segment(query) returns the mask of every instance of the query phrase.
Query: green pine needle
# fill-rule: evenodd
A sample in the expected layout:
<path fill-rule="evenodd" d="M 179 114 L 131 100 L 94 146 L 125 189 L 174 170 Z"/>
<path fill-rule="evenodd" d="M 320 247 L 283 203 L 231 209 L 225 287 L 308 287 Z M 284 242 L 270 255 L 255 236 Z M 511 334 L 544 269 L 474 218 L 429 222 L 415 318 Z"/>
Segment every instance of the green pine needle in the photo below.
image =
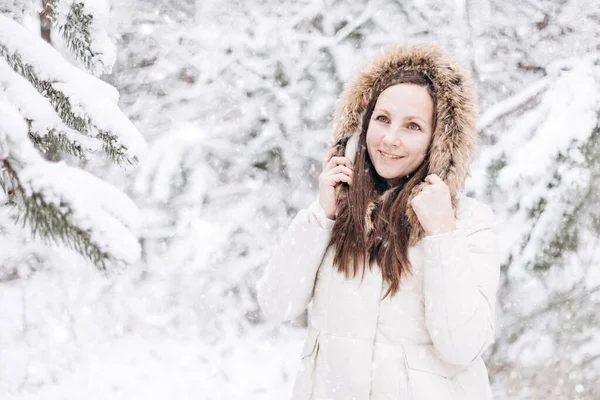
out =
<path fill-rule="evenodd" d="M 92 41 L 89 29 L 93 19 L 93 15 L 83 13 L 84 3 L 77 3 L 72 6 L 66 18 L 66 22 L 57 28 L 65 41 L 68 47 L 78 59 L 80 59 L 89 71 L 95 70 L 95 64 L 99 64 L 102 66 L 101 70 L 104 71 L 105 67 L 99 57 L 92 51 L 91 44 Z M 55 20 L 57 16 L 53 16 Z"/>
<path fill-rule="evenodd" d="M 43 153 L 47 153 L 50 148 L 54 147 L 66 153 L 73 155 L 83 161 L 87 160 L 85 152 L 79 143 L 70 141 L 63 132 L 57 132 L 55 129 L 42 136 L 40 136 L 36 133 L 30 131 L 29 136 L 30 139 L 36 148 Z"/>
<path fill-rule="evenodd" d="M 66 203 L 59 204 L 47 203 L 42 193 L 33 193 L 30 197 L 26 195 L 11 164 L 5 159 L 3 172 L 0 176 L 0 186 L 9 196 L 9 203 L 19 208 L 16 222 L 22 222 L 23 227 L 28 226 L 33 237 L 38 237 L 47 243 L 52 242 L 57 244 L 61 243 L 74 250 L 91 260 L 100 271 L 107 272 L 107 263 L 116 264 L 116 260 L 107 253 L 103 251 L 93 242 L 89 230 L 84 230 L 72 224 L 69 220 L 69 216 L 72 212 Z"/>
<path fill-rule="evenodd" d="M 28 80 L 42 95 L 48 99 L 55 110 L 64 123 L 69 127 L 83 134 L 90 136 L 90 132 L 94 130 L 91 121 L 88 117 L 80 117 L 73 112 L 69 98 L 60 91 L 53 87 L 51 82 L 39 79 L 31 65 L 24 63 L 18 53 L 13 54 L 9 54 L 8 49 L 0 43 L 0 56 L 4 57 L 13 70 Z M 94 137 L 103 142 L 103 149 L 109 159 L 119 165 L 127 164 L 130 165 L 137 165 L 138 161 L 137 156 L 130 157 L 126 154 L 125 147 L 117 143 L 116 135 L 100 130 Z"/>

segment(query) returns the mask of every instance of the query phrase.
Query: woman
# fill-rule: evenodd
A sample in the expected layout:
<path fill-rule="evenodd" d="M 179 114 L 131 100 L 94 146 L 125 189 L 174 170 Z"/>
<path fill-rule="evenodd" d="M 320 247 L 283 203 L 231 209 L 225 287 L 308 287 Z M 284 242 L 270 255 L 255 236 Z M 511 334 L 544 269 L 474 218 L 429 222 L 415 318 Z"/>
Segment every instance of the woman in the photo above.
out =
<path fill-rule="evenodd" d="M 299 212 L 281 241 L 258 284 L 258 302 L 268 318 L 281 321 L 298 318 L 312 300 L 308 335 L 301 354 L 301 366 L 293 390 L 293 400 L 310 399 L 405 400 L 492 399 L 487 371 L 481 356 L 494 339 L 494 311 L 499 272 L 493 212 L 487 205 L 461 194 L 476 143 L 476 98 L 471 79 L 449 55 L 434 45 L 412 45 L 389 48 L 367 65 L 345 88 L 335 118 L 331 149 L 325 158 L 319 181 L 319 198 L 308 208 Z"/>

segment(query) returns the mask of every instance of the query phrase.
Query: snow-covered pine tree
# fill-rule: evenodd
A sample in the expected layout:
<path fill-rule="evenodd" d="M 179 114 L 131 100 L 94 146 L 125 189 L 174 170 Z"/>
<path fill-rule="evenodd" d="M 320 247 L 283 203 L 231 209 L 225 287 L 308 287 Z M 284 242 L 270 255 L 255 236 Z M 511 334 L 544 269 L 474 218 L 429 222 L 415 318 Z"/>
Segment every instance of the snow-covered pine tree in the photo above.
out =
<path fill-rule="evenodd" d="M 115 187 L 78 168 L 77 164 L 101 153 L 113 162 L 124 166 L 135 165 L 145 150 L 145 143 L 139 132 L 118 107 L 118 91 L 96 77 L 110 71 L 115 59 L 115 50 L 104 28 L 109 8 L 105 1 L 86 2 L 79 0 L 46 0 L 36 5 L 31 1 L 1 0 L 0 5 L 0 185 L 4 191 L 0 207 L 12 207 L 17 210 L 7 217 L 27 224 L 34 236 L 68 245 L 87 257 L 100 269 L 106 269 L 108 263 L 130 264 L 140 256 L 140 246 L 134 233 L 139 219 L 136 206 L 126 195 Z M 67 57 L 80 64 L 85 70 L 74 65 L 49 44 L 48 23 L 63 41 Z M 48 154 L 57 151 L 64 153 L 64 160 L 52 163 Z M 46 40 L 42 38 L 35 26 L 40 26 Z"/>
<path fill-rule="evenodd" d="M 482 129 L 509 118 L 513 120 L 493 146 L 484 147 L 475 167 L 471 188 L 479 198 L 487 198 L 497 212 L 503 257 L 503 283 L 498 301 L 502 310 L 499 338 L 491 353 L 496 384 L 500 392 L 510 397 L 540 399 L 550 394 L 552 398 L 591 398 L 586 396 L 598 390 L 598 348 L 600 341 L 594 333 L 598 324 L 597 308 L 600 303 L 600 275 L 597 268 L 600 263 L 600 197 L 597 189 L 600 182 L 600 53 L 558 61 L 544 67 L 546 75 L 506 100 L 489 109 L 482 117 Z"/>
<path fill-rule="evenodd" d="M 599 38 L 597 9 L 588 7 L 584 0 L 522 2 L 495 0 L 480 2 L 467 0 L 475 46 L 474 59 L 483 113 L 479 122 L 482 146 L 468 186 L 474 196 L 490 203 L 497 215 L 503 258 L 503 283 L 498 294 L 498 317 L 497 342 L 487 354 L 490 374 L 497 397 L 538 399 L 553 398 L 593 399 L 599 388 L 596 311 L 600 305 L 597 286 L 598 244 L 600 235 L 597 210 L 598 165 L 600 152 L 598 146 Z"/>

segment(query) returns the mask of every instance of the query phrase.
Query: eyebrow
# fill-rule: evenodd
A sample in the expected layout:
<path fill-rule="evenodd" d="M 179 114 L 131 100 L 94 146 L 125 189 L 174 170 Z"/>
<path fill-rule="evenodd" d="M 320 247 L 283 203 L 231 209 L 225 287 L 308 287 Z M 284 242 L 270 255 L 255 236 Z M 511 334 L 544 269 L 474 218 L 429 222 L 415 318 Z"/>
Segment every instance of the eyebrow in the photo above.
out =
<path fill-rule="evenodd" d="M 381 108 L 375 108 L 373 111 L 373 113 L 378 112 L 382 112 L 388 114 L 390 113 L 385 109 Z"/>
<path fill-rule="evenodd" d="M 405 118 L 408 120 L 419 120 L 424 124 L 426 124 L 426 122 L 422 117 L 416 116 L 409 116 Z"/>
<path fill-rule="evenodd" d="M 414 115 L 412 115 L 405 118 L 407 120 L 419 120 L 424 124 L 426 125 L 426 121 L 421 117 Z M 372 111 L 375 113 L 376 112 L 382 112 L 386 114 L 390 115 L 389 111 L 383 108 L 376 108 Z"/>

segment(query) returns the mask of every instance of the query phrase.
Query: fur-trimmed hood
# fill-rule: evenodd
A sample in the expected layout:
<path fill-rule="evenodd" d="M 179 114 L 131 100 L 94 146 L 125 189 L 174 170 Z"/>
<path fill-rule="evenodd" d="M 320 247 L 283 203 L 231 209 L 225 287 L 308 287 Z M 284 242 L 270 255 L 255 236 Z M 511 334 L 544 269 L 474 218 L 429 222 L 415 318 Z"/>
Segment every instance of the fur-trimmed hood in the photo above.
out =
<path fill-rule="evenodd" d="M 377 84 L 400 70 L 423 72 L 432 82 L 437 96 L 436 128 L 432 137 L 430 159 L 429 174 L 437 174 L 449 187 L 455 214 L 457 209 L 459 197 L 469 172 L 469 167 L 477 145 L 476 110 L 477 98 L 472 79 L 453 57 L 436 45 L 417 44 L 419 45 L 402 45 L 385 48 L 380 54 L 364 65 L 355 77 L 347 83 L 338 101 L 338 105 L 333 122 L 333 131 L 329 145 L 345 147 L 345 156 L 354 162 L 356 153 L 356 145 L 360 133 L 363 115 L 372 97 L 377 90 Z M 423 231 L 416 215 L 410 206 L 410 201 L 421 189 L 423 185 L 418 185 L 413 190 L 409 198 L 407 214 L 412 229 L 411 244 L 416 243 L 423 235 Z"/>

